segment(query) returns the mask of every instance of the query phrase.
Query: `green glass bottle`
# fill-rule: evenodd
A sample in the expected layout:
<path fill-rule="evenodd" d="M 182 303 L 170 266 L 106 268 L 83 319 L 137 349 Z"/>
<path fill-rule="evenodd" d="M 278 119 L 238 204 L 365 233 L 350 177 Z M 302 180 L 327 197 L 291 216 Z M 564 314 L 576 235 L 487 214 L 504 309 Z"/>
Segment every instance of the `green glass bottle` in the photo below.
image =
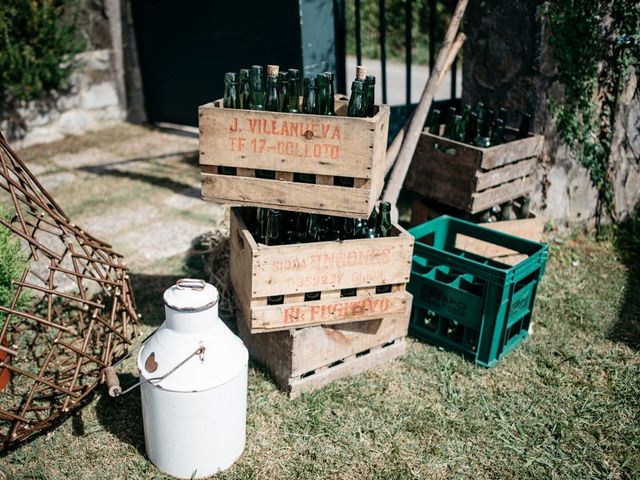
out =
<path fill-rule="evenodd" d="M 367 222 L 367 226 L 370 230 L 372 227 L 375 231 L 377 229 L 379 221 L 379 215 L 378 208 L 374 207 Z"/>
<path fill-rule="evenodd" d="M 320 115 L 327 115 L 328 109 L 328 79 L 322 72 L 316 76 L 315 82 L 316 84 L 316 99 L 314 113 Z"/>
<path fill-rule="evenodd" d="M 251 72 L 253 76 L 252 81 L 252 104 L 254 110 L 259 110 L 278 111 L 278 103 L 277 82 L 278 66 L 267 65 L 267 88 L 266 95 L 262 82 L 262 68 L 258 66 L 253 66 Z M 261 179 L 266 179 L 275 180 L 276 175 L 274 170 L 255 169 L 255 177 Z M 260 108 L 255 108 L 258 106 L 263 106 Z"/>
<path fill-rule="evenodd" d="M 225 108 L 234 109 L 239 107 L 239 100 L 237 78 L 236 72 L 226 72 L 224 78 L 224 86 L 223 107 Z M 236 175 L 237 171 L 236 167 L 222 166 L 218 166 L 218 173 L 222 175 Z"/>
<path fill-rule="evenodd" d="M 224 78 L 224 85 L 223 108 L 238 108 L 238 90 L 237 77 L 236 73 L 232 72 L 226 72 Z"/>
<path fill-rule="evenodd" d="M 476 138 L 478 137 L 478 116 L 476 112 L 471 112 L 469 115 L 469 119 L 465 129 L 464 142 L 473 146 L 476 142 Z"/>
<path fill-rule="evenodd" d="M 430 134 L 435 135 L 440 135 L 440 127 L 441 113 L 439 109 L 433 109 L 431 112 L 430 117 L 427 122 L 427 127 Z"/>
<path fill-rule="evenodd" d="M 492 129 L 491 134 L 491 145 L 498 145 L 504 143 L 505 140 L 504 135 L 504 122 L 501 118 L 497 118 Z"/>
<path fill-rule="evenodd" d="M 279 72 L 278 77 L 278 95 L 279 111 L 288 113 L 290 110 L 289 104 L 290 100 L 289 93 L 289 81 L 287 72 Z"/>
<path fill-rule="evenodd" d="M 367 117 L 374 117 L 375 97 L 375 76 L 371 75 L 366 75 L 364 82 L 364 86 L 365 108 Z"/>
<path fill-rule="evenodd" d="M 265 110 L 277 112 L 279 108 L 278 81 L 279 67 L 275 65 L 267 65 L 267 90 L 265 106 Z"/>
<path fill-rule="evenodd" d="M 476 106 L 474 112 L 475 112 L 478 118 L 478 124 L 482 123 L 484 119 L 485 112 L 485 108 L 484 103 L 481 101 L 476 104 Z"/>
<path fill-rule="evenodd" d="M 354 229 L 356 237 L 354 238 L 367 238 L 368 230 L 367 220 L 362 218 L 357 218 L 356 221 L 355 227 Z"/>
<path fill-rule="evenodd" d="M 490 136 L 490 132 L 491 126 L 489 122 L 485 118 L 480 127 L 479 135 L 476 139 L 475 145 L 482 148 L 487 148 L 491 146 Z"/>
<path fill-rule="evenodd" d="M 303 82 L 304 86 L 303 99 L 302 112 L 308 114 L 312 114 L 316 113 L 316 80 L 312 77 L 306 77 Z M 294 182 L 314 184 L 316 183 L 316 178 L 315 174 L 301 173 L 296 172 L 294 175 Z"/>
<path fill-rule="evenodd" d="M 349 100 L 347 112 L 347 116 L 352 117 L 366 117 L 365 104 L 363 90 L 363 82 L 359 80 L 353 80 L 351 90 L 351 95 Z"/>
<path fill-rule="evenodd" d="M 265 245 L 270 246 L 278 245 L 282 243 L 282 226 L 281 224 L 282 216 L 280 211 L 275 209 L 267 209 L 267 217 L 266 238 Z"/>
<path fill-rule="evenodd" d="M 469 120 L 469 116 L 471 112 L 471 108 L 469 104 L 465 104 L 463 107 L 461 115 L 462 119 L 462 128 L 463 132 L 466 131 L 466 126 Z"/>
<path fill-rule="evenodd" d="M 307 241 L 307 226 L 308 218 L 309 214 L 301 212 L 297 212 L 295 216 L 295 223 L 296 243 L 303 243 Z"/>
<path fill-rule="evenodd" d="M 380 237 L 386 237 L 390 236 L 392 226 L 391 221 L 391 204 L 388 202 L 381 202 L 380 207 L 380 211 L 377 229 Z"/>
<path fill-rule="evenodd" d="M 444 124 L 445 122 L 445 126 L 451 124 L 452 124 L 454 119 L 457 114 L 457 109 L 452 106 L 448 108 L 445 119 Z"/>
<path fill-rule="evenodd" d="M 491 215 L 491 211 L 489 210 L 485 210 L 476 215 L 476 222 L 479 223 L 488 223 L 490 220 Z"/>
<path fill-rule="evenodd" d="M 324 75 L 326 76 L 328 84 L 328 100 L 327 115 L 331 116 L 335 116 L 335 99 L 334 78 L 334 74 L 331 72 L 325 72 Z"/>
<path fill-rule="evenodd" d="M 500 107 L 498 112 L 497 119 L 503 120 L 502 121 L 505 126 L 507 122 L 507 117 L 508 113 L 507 109 L 503 107 Z"/>
<path fill-rule="evenodd" d="M 514 207 L 513 202 L 509 201 L 502 205 L 500 216 L 500 220 L 507 221 L 514 220 L 516 219 L 516 215 L 514 211 Z"/>
<path fill-rule="evenodd" d="M 454 115 L 449 122 L 445 127 L 444 137 L 457 141 L 459 141 L 463 138 L 462 123 L 462 119 L 461 115 Z"/>
<path fill-rule="evenodd" d="M 257 242 L 265 244 L 267 240 L 267 223 L 268 209 L 262 208 L 257 208 L 256 210 L 257 238 Z"/>
<path fill-rule="evenodd" d="M 267 246 L 279 245 L 283 243 L 282 230 L 282 215 L 280 211 L 275 209 L 268 209 L 267 214 L 266 243 Z M 284 303 L 284 296 L 282 295 L 267 296 L 267 305 L 276 305 Z"/>
<path fill-rule="evenodd" d="M 265 110 L 265 90 L 262 69 L 262 67 L 258 65 L 252 65 L 250 73 L 251 95 L 251 104 L 252 110 Z"/>
<path fill-rule="evenodd" d="M 303 81 L 303 100 L 302 109 L 303 113 L 308 114 L 314 114 L 316 111 L 316 83 L 315 78 L 310 77 L 306 77 Z"/>
<path fill-rule="evenodd" d="M 289 112 L 294 113 L 300 113 L 300 98 L 299 92 L 300 84 L 299 69 L 288 69 L 289 85 Z"/>
<path fill-rule="evenodd" d="M 238 98 L 239 102 L 238 108 L 243 109 L 251 109 L 251 87 L 249 69 L 240 69 L 239 75 L 240 81 Z"/>
<path fill-rule="evenodd" d="M 518 219 L 525 219 L 529 218 L 530 214 L 530 196 L 523 196 L 518 199 L 515 203 L 516 214 Z"/>
<path fill-rule="evenodd" d="M 525 113 L 522 118 L 520 126 L 517 135 L 517 139 L 521 139 L 529 137 L 529 132 L 531 128 L 531 121 L 532 117 L 530 113 Z"/>

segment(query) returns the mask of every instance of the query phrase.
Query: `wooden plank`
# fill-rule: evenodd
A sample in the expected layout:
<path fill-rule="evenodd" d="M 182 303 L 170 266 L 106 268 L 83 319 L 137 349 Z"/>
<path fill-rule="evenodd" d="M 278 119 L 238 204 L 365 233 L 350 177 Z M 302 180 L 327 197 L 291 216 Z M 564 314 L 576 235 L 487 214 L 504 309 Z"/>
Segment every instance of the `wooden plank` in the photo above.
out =
<path fill-rule="evenodd" d="M 545 222 L 542 218 L 530 217 L 532 218 L 509 221 L 502 221 L 490 223 L 482 223 L 479 225 L 498 231 L 530 240 L 540 242 L 542 238 Z M 521 258 L 518 252 L 487 242 L 470 237 L 457 235 L 455 244 L 456 248 L 480 255 L 489 258 L 499 259 L 499 257 L 506 257 L 515 256 Z"/>
<path fill-rule="evenodd" d="M 476 175 L 476 181 L 475 190 L 480 191 L 520 178 L 533 174 L 537 163 L 537 158 L 533 157 L 483 172 L 479 171 Z"/>
<path fill-rule="evenodd" d="M 363 352 L 376 346 L 403 336 L 407 335 L 411 308 L 411 301 L 409 301 L 403 314 L 370 321 L 349 323 L 333 326 L 323 326 L 304 328 L 291 331 L 292 340 L 291 376 L 297 376 L 305 374 L 322 366 L 331 364 L 351 355 Z"/>
<path fill-rule="evenodd" d="M 222 165 L 249 168 L 366 178 L 371 176 L 375 124 L 384 121 L 388 124 L 389 106 L 381 105 L 377 114 L 370 118 L 292 114 L 286 113 L 219 108 L 212 103 L 199 107 L 200 147 L 200 164 L 205 165 Z"/>
<path fill-rule="evenodd" d="M 330 327 L 318 326 L 286 331 L 251 334 L 245 318 L 240 314 L 238 318 L 238 333 L 248 349 L 252 359 L 267 368 L 274 377 L 286 380 L 304 375 L 344 359 L 405 336 L 408 330 L 411 306 L 409 303 L 402 315 L 364 322 L 356 322 Z"/>
<path fill-rule="evenodd" d="M 534 177 L 531 175 L 524 178 L 514 180 L 486 190 L 473 194 L 468 211 L 473 214 L 486 210 L 491 207 L 522 196 L 529 195 L 533 189 L 534 183 Z"/>
<path fill-rule="evenodd" d="M 541 154 L 544 141 L 543 135 L 532 135 L 522 139 L 514 140 L 497 146 L 484 149 L 480 166 L 483 169 L 490 169 L 514 162 L 524 158 L 537 157 Z M 507 132 L 515 135 L 518 131 L 507 128 Z"/>
<path fill-rule="evenodd" d="M 252 284 L 252 297 L 259 297 L 290 293 L 340 289 L 401 283 L 406 283 L 409 278 L 414 239 L 403 230 L 399 236 L 382 238 L 347 240 L 340 242 L 324 242 L 259 248 L 254 257 Z"/>
<path fill-rule="evenodd" d="M 325 185 L 308 184 L 284 181 L 221 175 L 201 174 L 202 182 L 202 196 L 204 200 L 208 200 L 248 206 L 255 206 L 289 210 L 328 215 L 356 217 L 367 217 L 374 205 L 369 201 L 370 192 L 366 189 L 337 187 Z"/>
<path fill-rule="evenodd" d="M 395 339 L 393 343 L 360 356 L 351 356 L 341 363 L 314 373 L 303 378 L 287 379 L 282 379 L 278 380 L 279 386 L 288 393 L 289 398 L 293 399 L 304 393 L 316 390 L 334 381 L 356 375 L 372 369 L 387 363 L 403 355 L 406 350 L 406 342 L 404 338 Z"/>
<path fill-rule="evenodd" d="M 337 298 L 327 298 L 323 295 L 319 301 L 290 303 L 256 308 L 252 306 L 251 311 L 251 333 L 256 333 L 294 328 L 299 326 L 332 325 L 357 321 L 365 321 L 404 313 L 406 304 L 410 301 L 410 294 L 405 291 L 393 293 L 373 295 L 366 293 L 355 297 Z"/>

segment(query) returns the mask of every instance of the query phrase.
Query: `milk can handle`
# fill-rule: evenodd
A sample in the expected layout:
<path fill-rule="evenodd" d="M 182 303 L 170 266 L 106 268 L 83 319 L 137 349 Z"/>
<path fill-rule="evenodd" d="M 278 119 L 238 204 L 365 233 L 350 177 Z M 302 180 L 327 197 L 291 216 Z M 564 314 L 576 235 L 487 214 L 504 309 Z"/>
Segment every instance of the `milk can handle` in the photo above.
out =
<path fill-rule="evenodd" d="M 186 278 L 184 279 L 180 279 L 176 282 L 176 286 L 178 290 L 190 289 L 199 291 L 203 291 L 205 289 L 206 283 L 203 279 L 194 279 Z"/>
<path fill-rule="evenodd" d="M 144 383 L 158 383 L 166 378 L 177 370 L 193 357 L 197 355 L 202 359 L 205 351 L 205 346 L 201 346 L 188 356 L 178 364 L 162 376 L 145 379 L 137 382 L 122 392 L 115 369 L 115 366 L 111 366 L 104 369 L 103 373 L 110 397 L 117 397 L 128 393 Z"/>

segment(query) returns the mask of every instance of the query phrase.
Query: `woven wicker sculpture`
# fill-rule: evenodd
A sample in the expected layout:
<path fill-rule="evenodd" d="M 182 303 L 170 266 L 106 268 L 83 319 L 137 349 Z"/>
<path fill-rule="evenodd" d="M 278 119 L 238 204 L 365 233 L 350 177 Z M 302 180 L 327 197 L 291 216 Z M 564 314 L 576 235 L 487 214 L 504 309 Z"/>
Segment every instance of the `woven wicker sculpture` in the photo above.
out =
<path fill-rule="evenodd" d="M 0 305 L 5 320 L 0 332 L 0 377 L 10 378 L 8 385 L 0 393 L 0 451 L 5 449 L 50 426 L 84 403 L 101 380 L 102 370 L 126 352 L 137 332 L 136 308 L 122 256 L 112 250 L 109 245 L 95 238 L 74 225 L 25 165 L 11 149 L 0 133 L 0 203 L 15 207 L 9 212 L 14 216 L 8 221 L 0 216 L 0 229 L 7 227 L 23 246 L 28 255 L 28 266 L 19 280 L 14 282 L 15 294 L 10 305 Z M 27 297 L 29 307 L 21 307 Z"/>

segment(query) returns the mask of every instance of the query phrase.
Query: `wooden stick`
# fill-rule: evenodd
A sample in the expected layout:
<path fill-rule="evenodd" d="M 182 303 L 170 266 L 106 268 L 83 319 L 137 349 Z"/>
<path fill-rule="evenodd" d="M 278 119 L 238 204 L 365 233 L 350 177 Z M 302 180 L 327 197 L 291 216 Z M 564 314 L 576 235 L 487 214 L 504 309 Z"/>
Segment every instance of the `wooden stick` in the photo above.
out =
<path fill-rule="evenodd" d="M 393 166 L 396 160 L 408 129 L 413 119 L 413 112 L 407 121 L 398 133 L 389 147 L 387 151 L 385 163 L 385 175 L 387 175 Z M 460 32 L 451 46 L 445 66 L 441 73 L 435 91 L 439 90 L 446 76 L 446 74 L 450 69 L 456 58 L 458 53 L 466 39 L 466 35 L 464 33 Z"/>
<path fill-rule="evenodd" d="M 406 136 L 399 153 L 383 196 L 383 200 L 391 203 L 395 207 L 402 186 L 407 173 L 432 101 L 438 82 L 449 56 L 450 50 L 469 0 L 459 0 L 447 30 L 443 43 L 436 60 L 435 65 L 423 92 L 419 103 L 414 113 L 412 121 L 407 131 Z M 397 207 L 392 209 L 392 219 L 398 216 Z"/>

